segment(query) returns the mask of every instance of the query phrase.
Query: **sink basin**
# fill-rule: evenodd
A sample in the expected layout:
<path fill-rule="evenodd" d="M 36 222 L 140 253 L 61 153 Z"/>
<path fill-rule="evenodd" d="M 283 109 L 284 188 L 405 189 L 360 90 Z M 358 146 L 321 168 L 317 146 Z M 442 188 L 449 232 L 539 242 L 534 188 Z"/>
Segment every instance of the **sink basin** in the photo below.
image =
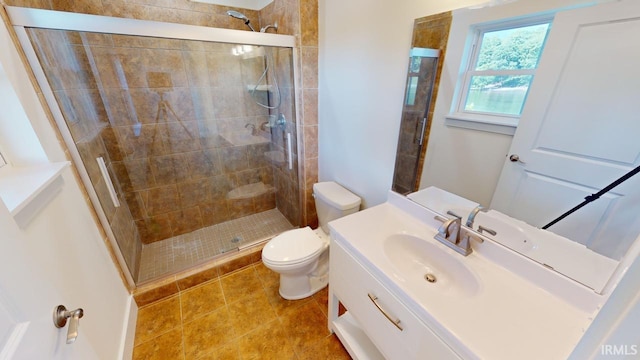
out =
<path fill-rule="evenodd" d="M 416 287 L 423 290 L 432 289 L 438 293 L 459 296 L 471 296 L 477 293 L 479 289 L 479 284 L 477 279 L 464 263 L 465 258 L 460 255 L 449 253 L 443 245 L 433 243 L 415 236 L 407 234 L 395 234 L 387 237 L 383 244 L 383 250 L 387 258 L 398 272 L 395 277 L 410 288 Z"/>

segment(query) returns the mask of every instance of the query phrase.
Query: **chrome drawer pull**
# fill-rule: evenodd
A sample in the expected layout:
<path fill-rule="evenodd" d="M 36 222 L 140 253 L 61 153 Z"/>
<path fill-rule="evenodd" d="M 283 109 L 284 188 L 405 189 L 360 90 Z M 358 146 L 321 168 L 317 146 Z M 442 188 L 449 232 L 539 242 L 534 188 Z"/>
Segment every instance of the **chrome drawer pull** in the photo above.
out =
<path fill-rule="evenodd" d="M 377 299 L 378 299 L 375 295 L 369 294 L 368 295 L 369 299 L 370 299 L 380 312 L 401 331 L 403 331 L 403 328 L 399 325 L 401 321 L 400 320 L 400 319 L 395 320 L 378 304 Z"/>

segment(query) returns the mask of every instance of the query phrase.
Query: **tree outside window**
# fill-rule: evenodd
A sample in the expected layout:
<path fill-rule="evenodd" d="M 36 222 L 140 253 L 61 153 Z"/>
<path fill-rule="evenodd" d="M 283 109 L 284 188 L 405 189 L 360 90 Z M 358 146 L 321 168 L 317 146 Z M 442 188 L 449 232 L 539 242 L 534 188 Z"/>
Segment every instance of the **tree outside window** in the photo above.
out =
<path fill-rule="evenodd" d="M 533 79 L 544 45 L 550 26 L 549 20 L 533 24 L 480 30 L 478 34 L 478 45 L 472 59 L 472 63 L 465 77 L 465 91 L 462 98 L 459 111 L 516 117 L 520 116 L 525 102 L 529 87 Z"/>

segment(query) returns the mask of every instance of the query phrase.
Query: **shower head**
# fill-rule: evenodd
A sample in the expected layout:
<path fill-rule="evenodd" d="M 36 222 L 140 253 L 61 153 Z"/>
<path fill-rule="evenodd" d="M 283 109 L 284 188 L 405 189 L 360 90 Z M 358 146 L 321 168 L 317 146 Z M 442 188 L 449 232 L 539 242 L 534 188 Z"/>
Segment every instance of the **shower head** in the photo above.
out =
<path fill-rule="evenodd" d="M 228 10 L 227 13 L 227 15 L 237 19 L 243 20 L 246 25 L 253 31 L 255 32 L 255 30 L 250 23 L 250 21 L 244 14 L 237 11 L 232 10 Z"/>
<path fill-rule="evenodd" d="M 245 20 L 245 21 L 249 19 L 243 14 L 237 11 L 232 10 L 228 10 L 230 11 L 227 11 L 227 15 L 231 16 L 238 19 Z"/>

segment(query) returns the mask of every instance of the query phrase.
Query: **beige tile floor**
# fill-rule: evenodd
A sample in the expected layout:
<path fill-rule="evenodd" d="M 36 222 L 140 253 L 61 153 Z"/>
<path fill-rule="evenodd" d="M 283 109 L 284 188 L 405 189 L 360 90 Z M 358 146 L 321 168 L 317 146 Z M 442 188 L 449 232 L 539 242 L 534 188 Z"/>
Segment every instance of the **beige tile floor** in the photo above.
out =
<path fill-rule="evenodd" d="M 243 359 L 288 359 L 292 360 L 315 359 L 351 359 L 335 336 L 330 334 L 327 328 L 327 301 L 328 293 L 327 288 L 311 297 L 295 301 L 283 300 L 278 293 L 278 275 L 268 269 L 261 263 L 256 263 L 238 271 L 183 291 L 178 294 L 140 308 L 138 318 L 133 359 Z"/>

